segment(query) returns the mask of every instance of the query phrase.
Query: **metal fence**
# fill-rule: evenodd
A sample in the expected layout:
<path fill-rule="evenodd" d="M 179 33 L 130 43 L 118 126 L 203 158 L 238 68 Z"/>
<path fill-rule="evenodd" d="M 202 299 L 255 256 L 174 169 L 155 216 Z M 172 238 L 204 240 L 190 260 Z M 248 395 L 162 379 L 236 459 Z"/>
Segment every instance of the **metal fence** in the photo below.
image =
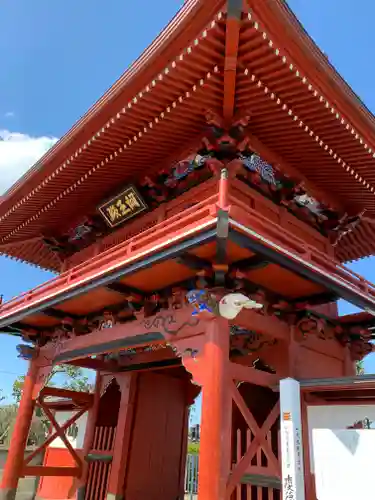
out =
<path fill-rule="evenodd" d="M 198 492 L 198 485 L 199 455 L 192 454 L 188 454 L 186 463 L 185 478 L 185 500 L 195 500 Z"/>

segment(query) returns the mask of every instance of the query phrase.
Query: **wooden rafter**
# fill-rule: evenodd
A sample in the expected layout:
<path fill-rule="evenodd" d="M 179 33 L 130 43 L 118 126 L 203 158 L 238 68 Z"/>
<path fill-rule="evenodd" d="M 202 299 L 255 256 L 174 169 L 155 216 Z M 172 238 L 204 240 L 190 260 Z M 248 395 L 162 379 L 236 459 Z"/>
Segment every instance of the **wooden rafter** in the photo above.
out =
<path fill-rule="evenodd" d="M 266 146 L 258 137 L 253 134 L 248 132 L 247 135 L 250 147 L 260 155 L 265 160 L 274 165 L 279 166 L 284 173 L 301 182 L 302 182 L 309 194 L 321 202 L 325 203 L 329 206 L 331 206 L 341 212 L 345 212 L 343 205 L 332 192 L 328 193 L 319 188 L 300 172 L 295 169 L 291 164 L 286 161 L 279 155 Z"/>
<path fill-rule="evenodd" d="M 31 245 L 17 244 L 23 236 L 27 238 L 37 232 L 41 221 L 49 227 L 72 216 L 70 203 L 64 203 L 64 214 L 50 207 L 72 192 L 88 182 L 85 193 L 112 189 L 111 179 L 124 174 L 123 164 L 129 177 L 138 174 L 144 164 L 155 165 L 155 172 L 171 150 L 171 162 L 179 158 L 179 145 L 193 142 L 200 129 L 200 119 L 208 101 L 213 108 L 222 110 L 228 120 L 233 117 L 234 109 L 245 110 L 251 106 L 252 131 L 272 151 L 277 151 L 288 164 L 301 171 L 307 179 L 316 179 L 317 187 L 332 198 L 332 191 L 336 191 L 331 203 L 338 207 L 337 199 L 346 211 L 363 207 L 373 215 L 373 199 L 375 188 L 371 180 L 374 147 L 370 131 L 375 127 L 371 116 L 349 92 L 346 87 L 303 31 L 284 1 L 236 0 L 227 0 L 225 34 L 222 29 L 224 0 L 188 0 L 173 21 L 145 53 L 67 136 L 43 158 L 43 169 L 34 168 L 4 196 L 0 210 L 1 236 L 6 245 L 13 239 L 18 239 L 3 252 L 48 267 L 57 269 L 45 251 L 36 259 L 37 249 Z M 371 237 L 371 221 L 365 221 L 336 252 L 340 261 L 355 259 L 374 252 Z M 93 155 L 98 135 L 105 137 L 106 155 L 100 154 L 78 182 L 67 189 L 58 185 L 62 174 L 54 175 L 57 163 L 61 172 L 85 165 L 85 154 Z M 116 138 L 130 122 L 137 132 L 118 151 Z M 206 76 L 189 89 L 186 80 L 206 70 Z M 151 96 L 157 111 L 155 117 L 149 105 L 143 101 Z M 144 135 L 144 121 L 157 124 Z M 341 179 L 335 190 L 330 189 L 336 175 Z M 187 140 L 176 139 L 170 148 L 167 143 L 179 134 Z M 159 116 L 159 105 L 170 103 Z M 183 89 L 178 98 L 174 95 L 176 87 Z M 43 211 L 35 211 L 32 207 L 44 205 Z M 311 70 L 320 67 L 320 78 Z M 120 106 L 127 102 L 132 103 L 126 110 Z M 98 130 L 90 139 L 89 130 Z M 318 163 L 320 167 L 319 177 L 315 177 Z M 98 183 L 98 168 L 103 172 Z M 84 204 L 86 194 L 79 199 Z M 90 202 L 81 209 L 88 210 Z M 60 193 L 57 201 L 52 197 Z M 92 176 L 93 167 L 97 175 Z"/>
<path fill-rule="evenodd" d="M 223 115 L 226 122 L 230 122 L 233 118 L 235 106 L 236 85 L 237 63 L 239 41 L 239 37 L 243 4 L 242 0 L 227 0 L 227 7 L 226 36 L 225 44 L 224 77 Z"/>
<path fill-rule="evenodd" d="M 10 249 L 12 250 L 21 246 L 22 247 L 28 244 L 32 244 L 33 243 L 42 241 L 43 237 L 41 236 L 37 236 L 27 239 L 21 239 L 21 240 L 10 243 L 1 244 L 0 247 L 0 252 L 6 252 L 6 250 Z"/>

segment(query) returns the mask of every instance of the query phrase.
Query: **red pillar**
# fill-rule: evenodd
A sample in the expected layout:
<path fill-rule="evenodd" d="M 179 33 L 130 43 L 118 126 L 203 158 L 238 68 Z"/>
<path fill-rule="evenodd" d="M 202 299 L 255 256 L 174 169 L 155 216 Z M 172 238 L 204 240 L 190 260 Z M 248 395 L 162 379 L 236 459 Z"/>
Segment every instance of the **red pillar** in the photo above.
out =
<path fill-rule="evenodd" d="M 219 196 L 218 205 L 220 209 L 224 210 L 228 210 L 229 200 L 229 195 L 228 193 L 229 189 L 229 185 L 228 172 L 226 168 L 222 168 L 220 175 L 219 188 Z"/>
<path fill-rule="evenodd" d="M 198 494 L 199 500 L 224 500 L 231 463 L 231 423 L 232 407 L 228 372 L 229 352 L 229 338 L 230 334 L 228 321 L 220 318 L 207 322 L 206 342 L 203 356 L 201 360 L 203 369 L 202 410 L 200 452 L 199 479 Z"/>
<path fill-rule="evenodd" d="M 119 384 L 121 391 L 121 399 L 113 452 L 113 457 L 108 486 L 107 500 L 123 500 L 125 478 L 129 453 L 131 433 L 132 428 L 136 390 L 137 373 L 124 373 L 116 376 L 116 379 Z"/>
<path fill-rule="evenodd" d="M 25 449 L 35 406 L 35 401 L 32 397 L 34 388 L 36 381 L 38 372 L 38 368 L 35 361 L 31 361 L 29 367 L 25 380 L 20 403 L 14 428 L 12 435 L 7 459 L 3 473 L 0 489 L 0 500 L 14 500 L 17 492 L 18 483 L 22 473 Z"/>

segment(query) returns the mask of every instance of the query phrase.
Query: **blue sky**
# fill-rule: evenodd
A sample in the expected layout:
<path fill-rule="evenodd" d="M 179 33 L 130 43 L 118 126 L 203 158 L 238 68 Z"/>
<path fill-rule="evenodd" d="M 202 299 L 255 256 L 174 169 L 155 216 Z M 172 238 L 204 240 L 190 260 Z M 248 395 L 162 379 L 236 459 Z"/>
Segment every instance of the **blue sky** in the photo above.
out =
<path fill-rule="evenodd" d="M 0 42 L 1 58 L 0 85 L 0 135 L 11 135 L 18 146 L 0 143 L 0 191 L 2 191 L 58 138 L 62 136 L 73 124 L 113 83 L 160 31 L 181 5 L 182 0 L 147 1 L 143 3 L 114 0 L 100 1 L 48 0 L 2 0 L 0 7 Z M 375 15 L 375 3 L 368 0 L 358 0 L 355 10 L 351 0 L 289 0 L 291 6 L 308 31 L 339 71 L 371 110 L 375 112 L 375 96 L 372 83 L 374 76 L 371 32 Z M 48 279 L 49 275 L 31 267 L 0 257 L 0 293 L 9 298 Z M 15 376 L 24 372 L 26 364 L 15 357 L 16 339 L 3 336 L 1 340 L 0 363 L 0 387 L 8 394 Z M 367 259 L 352 266 L 354 270 L 375 283 L 374 259 Z M 365 361 L 367 370 L 374 371 L 375 362 L 371 357 Z M 343 312 L 351 311 L 350 307 L 343 305 Z"/>

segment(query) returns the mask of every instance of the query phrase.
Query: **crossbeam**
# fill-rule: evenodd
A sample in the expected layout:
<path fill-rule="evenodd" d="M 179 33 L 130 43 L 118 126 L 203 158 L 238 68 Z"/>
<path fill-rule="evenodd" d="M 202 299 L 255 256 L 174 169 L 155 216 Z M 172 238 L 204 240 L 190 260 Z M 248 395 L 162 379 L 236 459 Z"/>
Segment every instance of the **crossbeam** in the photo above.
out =
<path fill-rule="evenodd" d="M 80 473 L 80 469 L 77 467 L 70 467 L 48 466 L 26 466 L 23 470 L 23 475 L 26 476 L 41 477 L 39 476 L 52 477 L 77 477 Z"/>
<path fill-rule="evenodd" d="M 39 358 L 44 365 L 48 362 L 53 363 L 70 363 L 76 361 L 76 364 L 84 363 L 83 359 L 105 353 L 114 352 L 150 344 L 157 344 L 179 340 L 204 333 L 206 321 L 192 315 L 193 309 L 188 306 L 178 310 L 163 311 L 153 316 L 122 324 L 118 324 L 104 332 L 100 330 L 70 339 L 64 339 L 57 343 L 48 344 L 40 349 Z M 262 315 L 252 310 L 243 310 L 231 323 L 250 330 L 267 337 L 287 341 L 290 332 L 288 324 L 275 317 Z M 95 368 L 95 360 L 87 361 L 87 367 Z M 113 365 L 106 365 L 107 369 Z"/>
<path fill-rule="evenodd" d="M 44 362 L 48 360 L 52 363 L 64 363 L 85 357 L 112 352 L 116 352 L 126 349 L 144 345 L 161 343 L 202 334 L 205 330 L 205 321 L 192 315 L 192 308 L 187 307 L 177 310 L 161 312 L 150 317 L 123 324 L 119 324 L 105 331 L 97 330 L 89 334 L 65 340 L 53 345 L 47 345 L 40 350 L 40 357 Z"/>
<path fill-rule="evenodd" d="M 290 334 L 290 328 L 288 324 L 282 321 L 275 316 L 270 316 L 264 315 L 249 309 L 243 309 L 237 317 L 230 322 L 241 328 L 250 330 L 262 335 L 283 341 L 288 341 Z"/>
<path fill-rule="evenodd" d="M 63 389 L 55 387 L 46 386 L 42 390 L 40 395 L 40 399 L 44 401 L 46 397 L 50 396 L 51 397 L 57 397 L 71 399 L 74 403 L 79 404 L 92 404 L 94 397 L 92 393 L 80 391 L 76 391 L 68 389 Z"/>
<path fill-rule="evenodd" d="M 231 361 L 229 364 L 230 373 L 233 380 L 237 381 L 246 382 L 266 387 L 271 387 L 279 381 L 279 376 L 273 374 L 258 370 L 254 368 L 236 363 Z"/>
<path fill-rule="evenodd" d="M 66 438 L 65 433 L 71 425 L 75 423 L 88 409 L 88 407 L 85 407 L 80 410 L 69 419 L 61 426 L 57 423 L 54 417 L 51 413 L 46 405 L 42 403 L 37 404 L 44 412 L 51 422 L 55 430 L 41 445 L 25 458 L 24 463 L 24 468 L 27 467 L 34 457 L 36 456 L 49 446 L 54 440 L 60 437 L 68 449 L 77 464 L 77 466 L 81 471 L 81 462 L 80 458 L 72 447 L 70 443 Z M 52 420 L 50 417 L 52 416 Z"/>

